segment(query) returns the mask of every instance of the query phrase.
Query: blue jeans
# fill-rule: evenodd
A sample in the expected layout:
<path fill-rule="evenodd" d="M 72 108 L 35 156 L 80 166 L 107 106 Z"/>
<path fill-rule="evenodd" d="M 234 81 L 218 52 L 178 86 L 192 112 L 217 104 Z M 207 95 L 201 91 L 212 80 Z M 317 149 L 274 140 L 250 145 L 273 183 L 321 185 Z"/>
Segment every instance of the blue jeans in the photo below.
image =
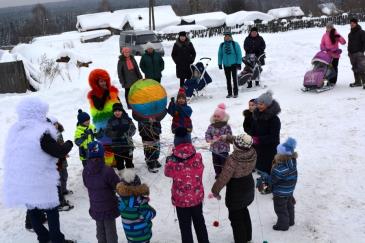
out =
<path fill-rule="evenodd" d="M 28 211 L 31 219 L 32 226 L 37 235 L 38 241 L 41 243 L 47 243 L 50 241 L 53 243 L 63 243 L 65 240 L 64 236 L 61 232 L 60 230 L 59 213 L 57 207 L 54 208 L 46 210 L 41 210 L 36 208 Z M 49 232 L 42 223 L 42 217 L 41 219 L 42 211 L 46 213 L 47 215 L 48 224 L 49 228 Z"/>

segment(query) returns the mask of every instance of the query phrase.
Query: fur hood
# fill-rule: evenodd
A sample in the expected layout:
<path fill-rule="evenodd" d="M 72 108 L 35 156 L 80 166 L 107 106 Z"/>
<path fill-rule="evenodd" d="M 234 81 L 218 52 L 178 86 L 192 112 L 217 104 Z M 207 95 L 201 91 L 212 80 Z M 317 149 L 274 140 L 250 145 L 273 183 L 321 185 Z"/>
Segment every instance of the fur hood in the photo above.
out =
<path fill-rule="evenodd" d="M 218 123 L 218 124 L 220 123 L 225 125 L 222 126 L 227 125 L 228 122 L 230 117 L 229 114 L 226 114 L 223 120 L 221 121 L 216 121 L 214 120 L 214 116 L 213 114 L 210 118 L 210 123 L 213 125 Z M 220 127 L 222 127 L 221 125 Z"/>
<path fill-rule="evenodd" d="M 49 105 L 40 99 L 36 97 L 27 97 L 22 100 L 18 105 L 16 110 L 18 115 L 18 119 L 19 121 L 26 120 L 31 120 L 46 121 L 46 116 L 48 112 L 49 108 Z"/>
<path fill-rule="evenodd" d="M 230 156 L 236 161 L 239 163 L 256 163 L 256 159 L 257 155 L 255 149 L 251 148 L 242 150 L 237 148 L 238 147 L 234 146 L 234 150 Z"/>
<path fill-rule="evenodd" d="M 101 78 L 106 81 L 106 84 L 110 93 L 114 92 L 119 93 L 118 89 L 114 86 L 111 85 L 111 80 L 109 75 L 108 72 L 102 69 L 94 69 L 89 75 L 88 81 L 91 88 L 92 89 L 88 94 L 89 99 L 94 95 L 100 98 L 101 97 L 103 96 L 104 92 L 104 90 L 100 87 L 99 86 L 97 82 Z"/>
<path fill-rule="evenodd" d="M 137 186 L 129 186 L 121 182 L 119 183 L 118 183 L 116 188 L 117 192 L 121 197 L 125 197 L 133 195 L 134 196 L 148 196 L 149 194 L 149 188 L 146 184 L 142 184 Z"/>
<path fill-rule="evenodd" d="M 296 159 L 298 158 L 298 154 L 295 152 L 291 155 L 286 155 L 280 154 L 276 154 L 273 161 L 273 164 L 277 164 L 285 162 L 292 159 Z"/>
<path fill-rule="evenodd" d="M 281 112 L 281 109 L 279 103 L 275 100 L 273 100 L 272 104 L 268 107 L 267 108 L 265 111 L 261 112 L 260 112 L 257 107 L 253 113 L 253 119 L 256 120 L 269 120 L 273 117 L 277 115 Z"/>

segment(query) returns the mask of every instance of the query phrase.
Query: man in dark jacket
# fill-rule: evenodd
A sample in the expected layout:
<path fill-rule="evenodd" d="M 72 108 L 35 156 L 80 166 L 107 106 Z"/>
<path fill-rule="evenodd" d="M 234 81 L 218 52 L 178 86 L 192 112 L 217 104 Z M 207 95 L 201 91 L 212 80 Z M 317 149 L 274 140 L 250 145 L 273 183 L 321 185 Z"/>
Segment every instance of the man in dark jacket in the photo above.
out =
<path fill-rule="evenodd" d="M 153 46 L 152 43 L 148 42 L 145 47 L 146 49 L 145 53 L 142 56 L 140 62 L 140 67 L 145 76 L 146 79 L 152 79 L 156 81 L 161 82 L 162 74 L 163 69 L 164 71 L 164 61 L 160 54 L 155 51 Z"/>
<path fill-rule="evenodd" d="M 171 56 L 176 65 L 176 75 L 180 80 L 180 87 L 183 87 L 186 79 L 190 79 L 192 75 L 191 71 L 190 66 L 194 62 L 196 55 L 196 53 L 193 45 L 187 37 L 187 35 L 185 31 L 179 32 L 179 36 L 174 45 L 173 48 Z"/>
<path fill-rule="evenodd" d="M 365 32 L 358 23 L 358 19 L 351 19 L 350 23 L 351 27 L 351 30 L 348 36 L 348 52 L 352 66 L 352 71 L 353 69 L 355 79 L 354 83 L 350 83 L 350 87 L 355 87 L 362 86 L 365 90 L 365 58 L 364 54 L 365 50 Z"/>
<path fill-rule="evenodd" d="M 265 42 L 263 38 L 263 37 L 258 34 L 258 28 L 256 27 L 252 27 L 250 31 L 250 32 L 249 36 L 247 36 L 244 42 L 244 49 L 246 53 L 245 56 L 247 56 L 251 54 L 255 54 L 256 58 L 257 57 L 261 64 L 261 66 L 265 65 L 265 56 L 262 56 L 264 53 L 266 46 Z M 248 82 L 248 88 L 252 88 L 252 82 Z M 255 81 L 256 86 L 260 85 L 259 84 L 259 79 Z"/>

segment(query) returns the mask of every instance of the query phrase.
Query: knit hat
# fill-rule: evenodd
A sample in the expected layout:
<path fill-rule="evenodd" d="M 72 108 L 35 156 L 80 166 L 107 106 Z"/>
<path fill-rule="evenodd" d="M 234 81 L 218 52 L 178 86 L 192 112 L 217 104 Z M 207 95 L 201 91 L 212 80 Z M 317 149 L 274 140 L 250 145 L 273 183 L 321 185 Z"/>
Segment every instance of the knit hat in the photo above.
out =
<path fill-rule="evenodd" d="M 257 101 L 257 103 L 262 103 L 266 105 L 266 106 L 270 106 L 271 105 L 273 101 L 273 96 L 272 98 L 273 92 L 270 90 L 268 90 L 268 91 L 262 94 L 256 99 Z"/>
<path fill-rule="evenodd" d="M 251 136 L 247 134 L 242 134 L 237 136 L 236 136 L 233 143 L 235 147 L 241 150 L 250 148 L 252 146 L 253 142 L 253 140 Z"/>
<path fill-rule="evenodd" d="M 89 159 L 96 158 L 103 158 L 104 156 L 104 150 L 103 146 L 100 142 L 96 141 L 94 141 L 88 144 L 87 156 Z"/>
<path fill-rule="evenodd" d="M 357 24 L 358 23 L 358 19 L 354 18 L 351 18 L 350 23 L 352 22 Z"/>
<path fill-rule="evenodd" d="M 112 109 L 113 112 L 118 111 L 124 111 L 124 109 L 121 103 L 114 103 Z"/>
<path fill-rule="evenodd" d="M 258 32 L 258 28 L 256 27 L 252 27 L 250 30 L 250 32 L 254 32 L 252 31 Z"/>
<path fill-rule="evenodd" d="M 283 143 L 278 145 L 277 148 L 277 154 L 286 155 L 291 155 L 293 154 L 297 144 L 296 140 L 290 137 Z"/>
<path fill-rule="evenodd" d="M 89 117 L 88 113 L 84 112 L 80 109 L 78 111 L 78 117 L 77 115 L 78 123 L 79 124 L 81 124 L 89 120 L 90 120 L 90 115 Z"/>
<path fill-rule="evenodd" d="M 136 173 L 134 169 L 132 168 L 127 168 L 123 170 L 121 178 L 122 182 L 126 185 L 131 186 L 136 186 L 141 185 L 141 181 L 139 177 Z"/>
<path fill-rule="evenodd" d="M 226 120 L 224 119 L 229 117 L 229 116 L 226 112 L 226 105 L 224 103 L 220 103 L 215 110 L 213 116 L 218 118 L 220 122 L 221 121 Z"/>
<path fill-rule="evenodd" d="M 184 98 L 186 101 L 186 96 L 185 89 L 184 88 L 180 88 L 177 95 L 177 100 L 180 98 Z"/>
<path fill-rule="evenodd" d="M 179 31 L 179 38 L 181 36 L 185 36 L 186 38 L 187 34 L 185 31 L 181 31 L 180 33 Z"/>
<path fill-rule="evenodd" d="M 326 26 L 327 29 L 333 29 L 334 27 L 333 21 L 332 23 L 331 21 L 327 23 Z"/>
<path fill-rule="evenodd" d="M 151 48 L 154 49 L 154 47 L 152 43 L 151 42 L 147 42 L 144 47 L 145 47 L 145 51 L 146 50 Z"/>
<path fill-rule="evenodd" d="M 231 36 L 232 36 L 232 32 L 229 30 L 225 31 L 224 31 L 223 35 L 226 36 L 226 35 Z"/>

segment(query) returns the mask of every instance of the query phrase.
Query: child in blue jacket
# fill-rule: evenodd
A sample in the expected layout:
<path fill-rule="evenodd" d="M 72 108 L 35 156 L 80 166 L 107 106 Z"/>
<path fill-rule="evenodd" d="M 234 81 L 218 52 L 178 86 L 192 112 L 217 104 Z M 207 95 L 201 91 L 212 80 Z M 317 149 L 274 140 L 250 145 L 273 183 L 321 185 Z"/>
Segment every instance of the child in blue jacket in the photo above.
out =
<path fill-rule="evenodd" d="M 293 194 L 297 181 L 297 175 L 298 177 L 297 168 L 297 154 L 294 150 L 296 146 L 296 140 L 292 138 L 288 138 L 285 143 L 279 144 L 277 147 L 277 154 L 275 155 L 271 172 L 271 175 L 265 174 L 261 176 L 265 179 L 272 188 L 274 207 L 275 212 L 278 218 L 276 223 L 273 227 L 274 230 L 278 230 L 285 231 L 289 229 L 289 226 L 293 226 L 295 222 L 295 213 L 294 209 L 295 201 Z"/>

